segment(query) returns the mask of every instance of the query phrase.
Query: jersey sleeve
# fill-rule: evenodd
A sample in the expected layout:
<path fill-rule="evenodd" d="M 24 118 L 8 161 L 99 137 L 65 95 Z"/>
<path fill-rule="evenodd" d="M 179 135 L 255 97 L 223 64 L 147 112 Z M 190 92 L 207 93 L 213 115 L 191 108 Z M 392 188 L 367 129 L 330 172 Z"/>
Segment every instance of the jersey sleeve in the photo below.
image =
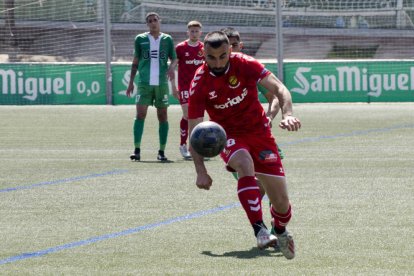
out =
<path fill-rule="evenodd" d="M 245 55 L 244 56 L 244 65 L 249 69 L 244 72 L 248 72 L 247 76 L 253 78 L 256 82 L 260 82 L 262 79 L 271 74 L 271 72 L 267 69 L 266 69 L 264 65 L 257 60 L 252 57 Z"/>
<path fill-rule="evenodd" d="M 194 119 L 202 117 L 204 117 L 204 112 L 206 108 L 205 103 L 205 96 L 203 92 L 203 83 L 204 79 L 203 76 L 203 72 L 202 65 L 196 72 L 192 81 L 191 81 L 189 93 L 188 117 L 190 119 Z"/>
<path fill-rule="evenodd" d="M 138 36 L 136 36 L 134 43 L 134 57 L 138 58 L 139 60 L 140 58 L 141 51 L 140 48 L 140 37 Z"/>
<path fill-rule="evenodd" d="M 179 60 L 180 58 L 180 44 L 178 44 L 175 48 L 176 55 Z"/>
<path fill-rule="evenodd" d="M 169 50 L 169 56 L 171 60 L 173 60 L 177 59 L 176 51 L 175 49 L 173 40 L 171 36 L 169 36 L 169 41 L 170 45 Z"/>

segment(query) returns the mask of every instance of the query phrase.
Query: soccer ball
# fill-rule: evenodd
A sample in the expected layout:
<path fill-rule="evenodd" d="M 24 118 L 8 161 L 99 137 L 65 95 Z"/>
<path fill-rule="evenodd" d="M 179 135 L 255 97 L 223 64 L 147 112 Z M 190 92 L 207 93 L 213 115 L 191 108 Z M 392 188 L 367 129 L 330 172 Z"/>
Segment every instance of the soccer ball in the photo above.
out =
<path fill-rule="evenodd" d="M 192 149 L 196 151 L 200 155 L 204 157 L 215 157 L 223 150 L 226 143 L 227 139 L 226 133 L 222 126 L 212 121 L 204 121 L 197 125 L 192 131 L 190 137 L 190 142 Z"/>

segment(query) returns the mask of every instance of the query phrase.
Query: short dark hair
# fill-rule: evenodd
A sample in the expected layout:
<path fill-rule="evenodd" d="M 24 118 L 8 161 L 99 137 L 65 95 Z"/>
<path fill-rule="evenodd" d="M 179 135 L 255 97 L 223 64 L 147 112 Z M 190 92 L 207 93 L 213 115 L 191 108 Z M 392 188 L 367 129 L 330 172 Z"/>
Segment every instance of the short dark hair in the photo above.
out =
<path fill-rule="evenodd" d="M 158 20 L 159 18 L 160 20 L 160 17 L 158 13 L 154 12 L 150 12 L 146 14 L 145 21 L 148 22 L 148 17 L 152 16 L 156 16 Z"/>
<path fill-rule="evenodd" d="M 232 27 L 225 27 L 227 28 L 223 28 L 219 31 L 221 31 L 226 34 L 228 38 L 233 38 L 233 37 L 237 39 L 239 42 L 240 40 L 240 34 L 237 30 Z"/>
<path fill-rule="evenodd" d="M 205 36 L 204 41 L 204 46 L 208 45 L 215 49 L 218 48 L 224 43 L 229 45 L 229 41 L 228 38 L 225 33 L 224 33 L 220 31 L 212 31 L 214 32 L 210 32 Z"/>

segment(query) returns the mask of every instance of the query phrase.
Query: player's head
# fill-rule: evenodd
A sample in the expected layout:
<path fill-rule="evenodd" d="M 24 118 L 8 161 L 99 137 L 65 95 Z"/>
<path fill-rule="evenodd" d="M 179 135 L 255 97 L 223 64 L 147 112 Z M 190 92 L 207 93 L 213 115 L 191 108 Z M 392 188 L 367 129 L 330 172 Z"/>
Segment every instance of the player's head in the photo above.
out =
<path fill-rule="evenodd" d="M 160 30 L 160 25 L 161 19 L 159 15 L 157 13 L 153 12 L 150 12 L 146 14 L 146 23 L 151 33 L 152 32 L 159 32 Z"/>
<path fill-rule="evenodd" d="M 212 73 L 213 73 L 217 76 L 223 75 L 227 70 L 229 66 L 230 47 L 228 38 L 223 32 L 219 31 L 214 31 L 207 34 L 204 40 L 204 52 L 205 60 L 208 66 Z"/>
<path fill-rule="evenodd" d="M 202 33 L 202 24 L 198 21 L 190 21 L 187 25 L 187 32 L 189 39 L 191 42 L 195 42 L 199 41 L 200 38 Z"/>
<path fill-rule="evenodd" d="M 229 42 L 232 48 L 232 52 L 241 52 L 241 51 L 243 47 L 243 43 L 241 40 L 239 32 L 235 29 L 231 27 L 227 27 L 220 30 L 223 32 L 228 36 Z"/>

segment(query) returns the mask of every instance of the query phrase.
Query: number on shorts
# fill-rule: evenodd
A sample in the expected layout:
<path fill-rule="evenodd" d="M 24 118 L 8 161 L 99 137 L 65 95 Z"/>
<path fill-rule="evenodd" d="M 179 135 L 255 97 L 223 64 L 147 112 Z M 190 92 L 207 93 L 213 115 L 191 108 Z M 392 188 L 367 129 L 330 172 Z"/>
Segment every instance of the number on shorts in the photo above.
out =
<path fill-rule="evenodd" d="M 228 139 L 227 142 L 226 147 L 230 147 L 234 145 L 235 145 L 235 140 L 233 139 Z"/>
<path fill-rule="evenodd" d="M 181 99 L 188 99 L 189 97 L 189 92 L 187 91 L 181 91 Z"/>

